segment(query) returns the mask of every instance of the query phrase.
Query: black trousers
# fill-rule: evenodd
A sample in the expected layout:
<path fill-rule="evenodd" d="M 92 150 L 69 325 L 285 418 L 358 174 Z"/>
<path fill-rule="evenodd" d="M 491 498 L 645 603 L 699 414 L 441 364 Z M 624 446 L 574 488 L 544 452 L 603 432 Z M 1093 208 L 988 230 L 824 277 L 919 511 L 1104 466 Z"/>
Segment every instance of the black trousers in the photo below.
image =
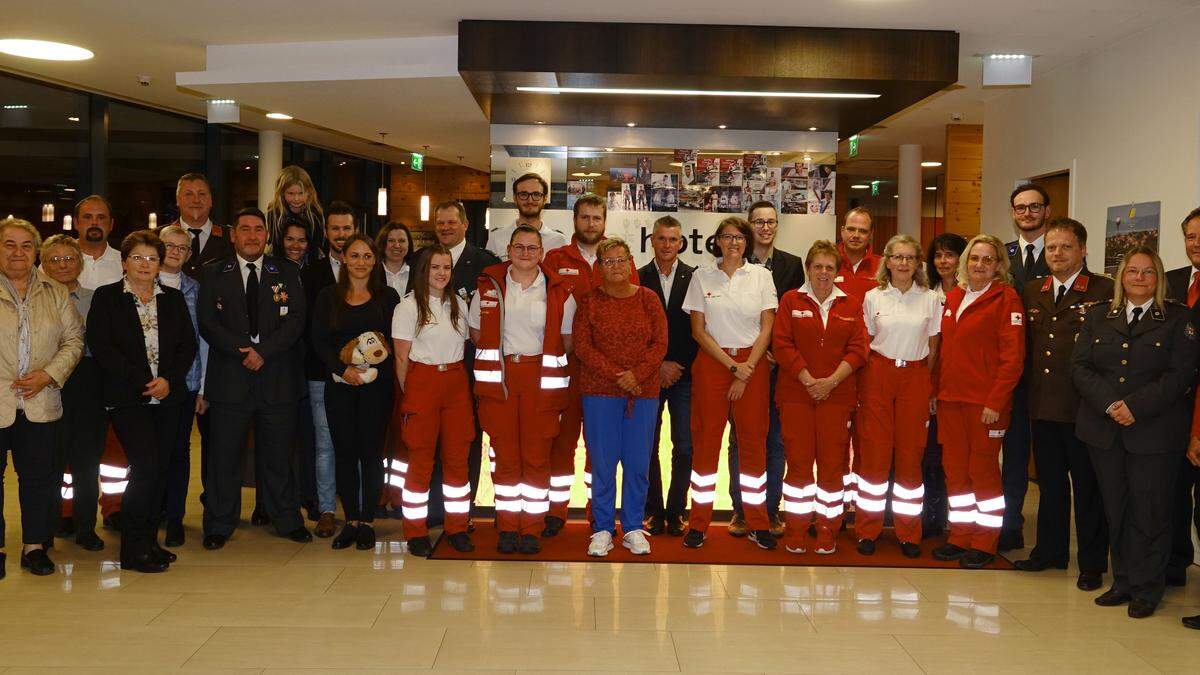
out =
<path fill-rule="evenodd" d="M 1180 462 L 1178 478 L 1173 491 L 1172 522 L 1172 547 L 1168 565 L 1168 576 L 1175 579 L 1186 580 L 1186 570 L 1194 561 L 1194 549 L 1192 539 L 1193 528 L 1200 534 L 1200 483 L 1198 479 L 1199 471 L 1185 457 Z"/>
<path fill-rule="evenodd" d="M 179 419 L 191 412 L 180 404 L 166 405 L 140 405 L 115 408 L 109 412 L 114 431 L 124 450 L 129 465 L 128 484 L 122 498 L 121 558 L 126 560 L 146 552 L 155 545 L 162 502 L 172 455 L 178 452 Z"/>
<path fill-rule="evenodd" d="M 922 517 L 922 528 L 925 533 L 935 532 L 940 533 L 946 529 L 948 514 L 948 500 L 944 469 L 942 465 L 942 448 L 937 439 L 937 417 L 935 413 L 929 419 L 926 449 L 922 458 L 922 475 L 924 490 Z"/>
<path fill-rule="evenodd" d="M 690 372 L 686 372 L 673 386 L 661 390 L 660 394 L 653 442 L 648 471 L 649 482 L 644 515 L 668 518 L 681 517 L 685 511 L 692 464 L 692 448 L 690 424 L 691 404 L 691 381 Z M 659 458 L 663 408 L 668 408 L 670 413 L 671 457 L 671 471 L 670 482 L 664 504 L 663 485 Z"/>
<path fill-rule="evenodd" d="M 325 407 L 335 454 L 336 486 L 347 521 L 361 521 L 372 522 L 381 495 L 384 474 L 381 459 L 382 448 L 393 405 L 392 380 L 385 374 L 371 384 L 359 386 L 331 382 L 326 386 Z"/>
<path fill-rule="evenodd" d="M 208 410 L 210 442 L 207 465 L 204 469 L 204 534 L 230 536 L 236 528 L 241 512 L 241 492 L 244 470 L 246 439 L 250 426 L 254 426 L 257 479 L 262 485 L 263 504 L 278 534 L 286 534 L 302 526 L 289 463 L 290 451 L 294 430 L 295 402 L 266 404 L 253 395 L 244 403 L 213 402 Z"/>
<path fill-rule="evenodd" d="M 1028 386 L 1022 381 L 1014 389 L 1012 397 L 1012 408 L 1010 424 L 1002 441 L 1002 481 L 1005 509 L 1002 528 L 1006 532 L 1021 533 L 1024 521 L 1022 510 L 1028 487 L 1028 467 L 1031 449 L 1031 432 L 1028 408 Z"/>
<path fill-rule="evenodd" d="M 1032 424 L 1034 441 L 1033 450 L 1040 493 L 1037 521 L 1037 542 L 1029 558 L 1064 565 L 1070 560 L 1069 542 L 1072 502 L 1074 507 L 1079 569 L 1081 573 L 1102 573 L 1107 571 L 1108 531 L 1100 489 L 1087 447 L 1075 436 L 1075 424 L 1040 420 L 1034 420 Z"/>
<path fill-rule="evenodd" d="M 53 526 L 49 515 L 54 493 L 59 490 L 60 476 L 55 474 L 54 457 L 50 450 L 53 446 L 58 422 L 38 423 L 29 421 L 22 411 L 17 410 L 12 425 L 0 429 L 0 549 L 6 536 L 3 509 L 4 497 L 3 476 L 8 454 L 11 450 L 14 466 L 18 475 L 22 533 L 22 543 L 27 544 L 43 544 L 53 536 Z"/>
<path fill-rule="evenodd" d="M 174 446 L 167 459 L 167 464 L 162 511 L 168 521 L 181 520 L 185 516 L 190 477 L 191 455 L 191 437 L 193 424 L 195 404 L 197 392 L 188 392 L 181 403 L 182 413 L 178 416 L 175 431 Z M 202 455 L 205 442 L 205 434 L 202 430 L 201 435 Z"/>
<path fill-rule="evenodd" d="M 95 530 L 99 492 L 99 466 L 107 432 L 108 416 L 98 395 L 101 385 L 101 370 L 92 357 L 84 356 L 61 389 L 63 414 L 56 426 L 54 449 L 55 472 L 57 477 L 69 472 L 71 478 L 73 520 L 77 534 Z M 48 518 L 55 529 L 60 521 L 63 497 L 61 489 L 54 489 Z"/>
<path fill-rule="evenodd" d="M 1179 453 L 1135 454 L 1127 452 L 1119 436 L 1113 448 L 1088 447 L 1100 488 L 1109 527 L 1111 567 L 1114 577 L 1113 590 L 1157 604 L 1164 592 L 1167 563 L 1171 548 L 1171 523 L 1172 491 L 1178 472 Z"/>
<path fill-rule="evenodd" d="M 319 514 L 319 509 L 316 484 L 315 433 L 310 402 L 305 383 L 305 394 L 298 402 L 296 408 L 296 427 L 293 442 L 294 461 L 293 468 L 298 500 L 301 506 L 305 507 L 310 513 Z"/>

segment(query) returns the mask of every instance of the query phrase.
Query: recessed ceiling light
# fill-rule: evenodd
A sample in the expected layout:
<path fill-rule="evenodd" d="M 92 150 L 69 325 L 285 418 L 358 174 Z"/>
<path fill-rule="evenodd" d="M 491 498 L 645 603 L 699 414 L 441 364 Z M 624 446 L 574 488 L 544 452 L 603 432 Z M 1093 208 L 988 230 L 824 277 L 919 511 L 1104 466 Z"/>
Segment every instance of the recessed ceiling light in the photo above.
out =
<path fill-rule="evenodd" d="M 838 92 L 798 92 L 719 90 L 669 89 L 608 88 L 562 87 L 527 87 L 517 86 L 516 91 L 528 93 L 565 94 L 575 93 L 582 94 L 681 96 L 753 97 L 768 98 L 856 99 L 870 99 L 879 98 L 881 94 Z"/>
<path fill-rule="evenodd" d="M 1024 54 L 990 54 L 988 58 L 995 60 L 1015 60 L 1024 59 L 1028 56 Z"/>
<path fill-rule="evenodd" d="M 925 189 L 929 191 L 936 191 L 938 187 L 934 186 L 927 186 Z"/>
<path fill-rule="evenodd" d="M 339 164 L 339 166 L 344 166 L 348 163 L 345 161 L 341 161 Z"/>
<path fill-rule="evenodd" d="M 542 120 L 538 120 L 534 122 L 539 125 L 543 125 L 546 123 Z"/>
<path fill-rule="evenodd" d="M 920 166 L 929 168 L 934 167 L 941 167 L 943 163 L 936 161 L 923 161 Z"/>
<path fill-rule="evenodd" d="M 30 106 L 26 104 L 6 104 L 2 106 L 2 109 L 7 110 L 27 110 Z"/>
<path fill-rule="evenodd" d="M 814 126 L 815 127 L 809 127 L 807 131 L 814 132 L 818 131 L 818 128 Z"/>
<path fill-rule="evenodd" d="M 215 105 L 232 105 L 236 103 L 236 101 L 232 99 L 213 99 L 208 102 Z"/>
<path fill-rule="evenodd" d="M 576 172 L 571 174 L 573 177 L 586 178 L 592 178 L 601 176 L 603 174 L 596 172 Z"/>
<path fill-rule="evenodd" d="M 275 112 L 271 112 L 266 114 L 267 118 L 278 120 L 291 120 L 294 118 L 292 116 L 282 113 Z"/>
<path fill-rule="evenodd" d="M 245 167 L 244 165 L 244 170 L 249 171 L 250 171 L 252 167 L 250 165 L 246 165 Z"/>
<path fill-rule="evenodd" d="M 80 118 L 76 116 L 70 116 L 66 119 L 71 122 L 79 122 Z"/>
<path fill-rule="evenodd" d="M 62 43 L 39 40 L 21 39 L 0 39 L 0 53 L 27 58 L 58 61 L 78 61 L 91 59 L 95 56 L 92 51 L 73 45 Z"/>
<path fill-rule="evenodd" d="M 606 152 L 613 152 L 614 150 L 614 148 L 609 147 L 605 147 L 604 150 Z"/>
<path fill-rule="evenodd" d="M 727 128 L 727 125 L 723 124 L 719 124 L 717 128 L 723 130 Z"/>
<path fill-rule="evenodd" d="M 870 184 L 854 184 L 850 186 L 853 189 L 866 189 L 870 188 Z"/>
<path fill-rule="evenodd" d="M 626 126 L 631 128 L 633 127 L 636 127 L 636 122 L 628 122 L 627 121 Z"/>
<path fill-rule="evenodd" d="M 803 161 L 809 162 L 807 161 L 812 161 L 812 157 L 811 156 L 806 154 L 806 155 L 803 156 Z"/>

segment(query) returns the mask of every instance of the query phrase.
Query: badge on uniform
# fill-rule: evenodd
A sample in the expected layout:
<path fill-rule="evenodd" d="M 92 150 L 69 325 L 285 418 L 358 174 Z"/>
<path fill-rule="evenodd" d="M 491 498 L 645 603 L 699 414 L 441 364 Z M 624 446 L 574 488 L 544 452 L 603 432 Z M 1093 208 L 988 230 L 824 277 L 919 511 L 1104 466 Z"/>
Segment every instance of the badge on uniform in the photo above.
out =
<path fill-rule="evenodd" d="M 1004 429 L 990 429 L 989 432 L 989 438 L 1003 438 L 1005 434 L 1006 430 Z"/>
<path fill-rule="evenodd" d="M 792 310 L 791 315 L 796 318 L 809 318 L 813 316 L 813 312 L 810 310 Z"/>
<path fill-rule="evenodd" d="M 1023 326 L 1023 312 L 1012 312 L 1011 315 L 1011 325 Z"/>
<path fill-rule="evenodd" d="M 1187 322 L 1184 329 L 1185 337 L 1190 340 L 1196 340 L 1197 333 L 1195 328 L 1191 322 Z"/>
<path fill-rule="evenodd" d="M 947 308 L 946 310 L 945 308 L 944 316 L 948 317 L 953 315 L 953 313 L 951 309 Z"/>
<path fill-rule="evenodd" d="M 288 306 L 282 304 L 279 308 L 279 316 L 283 317 L 288 315 L 288 310 L 289 310 Z"/>
<path fill-rule="evenodd" d="M 491 300 L 481 299 L 480 304 L 480 308 L 489 308 L 498 306 L 498 300 Z"/>
<path fill-rule="evenodd" d="M 844 277 L 841 275 L 839 275 L 834 278 L 834 283 L 840 283 L 844 282 Z"/>
<path fill-rule="evenodd" d="M 578 276 L 580 272 L 578 269 L 572 268 L 559 268 L 557 271 L 559 275 L 572 276 Z"/>
<path fill-rule="evenodd" d="M 488 288 L 483 291 L 483 297 L 497 298 L 498 296 L 496 289 L 492 288 Z"/>

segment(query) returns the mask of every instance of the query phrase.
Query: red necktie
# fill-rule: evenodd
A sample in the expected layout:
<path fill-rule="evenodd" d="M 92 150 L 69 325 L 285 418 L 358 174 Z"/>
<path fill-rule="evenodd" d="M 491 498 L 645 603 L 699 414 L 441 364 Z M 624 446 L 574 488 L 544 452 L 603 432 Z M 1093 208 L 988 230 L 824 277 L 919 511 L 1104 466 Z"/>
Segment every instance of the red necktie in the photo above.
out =
<path fill-rule="evenodd" d="M 1193 280 L 1189 288 L 1187 298 L 1187 303 L 1189 307 L 1194 307 L 1200 298 L 1200 270 L 1198 270 L 1193 272 Z"/>

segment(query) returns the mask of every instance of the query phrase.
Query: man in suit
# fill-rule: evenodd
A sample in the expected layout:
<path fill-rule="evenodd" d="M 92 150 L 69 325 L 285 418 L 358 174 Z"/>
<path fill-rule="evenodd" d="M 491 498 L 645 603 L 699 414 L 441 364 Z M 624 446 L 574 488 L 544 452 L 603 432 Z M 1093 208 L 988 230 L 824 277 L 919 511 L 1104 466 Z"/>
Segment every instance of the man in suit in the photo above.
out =
<path fill-rule="evenodd" d="M 1173 586 L 1185 586 L 1187 577 L 1186 570 L 1194 561 L 1194 552 L 1191 535 L 1193 524 L 1200 533 L 1200 486 L 1197 482 L 1200 472 L 1185 459 L 1177 482 L 1172 511 L 1172 548 L 1167 569 L 1167 584 Z M 1169 271 L 1166 275 L 1168 298 L 1189 306 L 1195 314 L 1200 306 L 1200 207 L 1186 215 L 1181 224 L 1185 251 L 1189 261 L 1189 265 Z M 1194 389 L 1188 400 L 1194 400 Z"/>
<path fill-rule="evenodd" d="M 1002 476 L 1005 505 L 1004 521 L 998 543 L 998 550 L 1002 551 L 1024 548 L 1022 508 L 1028 485 L 1028 469 L 1031 441 L 1027 378 L 1023 377 L 1014 390 L 1010 425 L 1004 436 L 1002 446 Z M 1045 230 L 1051 211 L 1049 195 L 1042 187 L 1032 183 L 1018 186 L 1010 196 L 1013 222 L 1019 233 L 1019 239 L 1006 245 L 1014 287 L 1020 292 L 1032 280 L 1042 278 L 1049 274 L 1045 258 Z"/>
<path fill-rule="evenodd" d="M 1070 556 L 1070 529 L 1072 501 L 1074 505 L 1079 574 L 1076 587 L 1088 592 L 1100 588 L 1107 566 L 1108 534 L 1099 487 L 1086 445 L 1076 437 L 1075 422 L 1080 400 L 1071 378 L 1070 360 L 1078 332 L 1090 307 L 1109 303 L 1113 296 L 1113 281 L 1106 276 L 1090 274 L 1085 267 L 1087 232 L 1082 223 L 1064 217 L 1051 222 L 1045 233 L 1045 257 L 1052 276 L 1027 282 L 1021 295 L 1026 312 L 1026 379 L 1040 494 L 1037 518 L 1037 542 L 1028 559 L 1014 562 L 1018 570 L 1039 571 L 1051 568 L 1066 569 Z"/>
<path fill-rule="evenodd" d="M 786 292 L 804 284 L 803 259 L 774 246 L 779 225 L 777 209 L 771 201 L 759 201 L 751 205 L 747 215 L 754 231 L 754 246 L 748 262 L 765 266 L 771 271 L 778 298 Z M 777 372 L 773 358 L 769 350 L 766 357 L 771 368 L 770 421 L 767 438 L 767 473 L 766 504 L 774 536 L 783 536 L 784 520 L 779 511 L 786 460 L 778 408 L 775 403 L 775 391 Z M 731 534 L 742 536 L 747 533 L 742 511 L 737 444 L 731 421 L 728 458 L 729 470 L 729 491 L 734 513 L 729 526 Z"/>
<path fill-rule="evenodd" d="M 191 253 L 183 268 L 183 272 L 194 279 L 199 279 L 199 271 L 205 264 L 217 260 L 222 260 L 233 255 L 234 251 L 222 227 L 211 222 L 211 213 L 213 202 L 211 187 L 205 175 L 198 173 L 186 173 L 177 180 L 176 205 L 179 210 L 179 220 L 171 224 L 180 226 L 187 231 L 190 237 Z"/>
<path fill-rule="evenodd" d="M 301 478 L 298 486 L 301 501 L 310 514 L 319 513 L 315 533 L 318 537 L 327 538 L 333 536 L 335 529 L 336 492 L 335 457 L 324 402 L 328 379 L 325 368 L 308 338 L 312 325 L 306 322 L 305 343 L 305 370 L 313 430 L 313 443 L 301 443 L 297 469 Z M 356 230 L 354 210 L 350 205 L 341 201 L 332 201 L 325 210 L 325 240 L 329 246 L 323 257 L 305 266 L 301 273 L 307 305 L 314 308 L 317 295 L 323 289 L 335 284 L 341 269 L 344 243 Z"/>
<path fill-rule="evenodd" d="M 494 254 L 487 250 L 477 247 L 466 241 L 466 235 L 469 225 L 465 208 L 459 200 L 449 200 L 437 204 L 433 209 L 435 234 L 441 244 L 450 250 L 453 265 L 450 287 L 468 303 L 477 285 L 478 278 L 486 267 L 501 262 Z M 441 460 L 436 463 L 430 482 L 429 515 L 426 522 L 431 526 L 443 522 L 444 514 L 441 487 Z M 475 415 L 477 432 L 468 456 L 469 479 L 472 492 L 471 504 L 474 505 L 474 494 L 478 484 L 481 463 L 482 433 L 478 425 L 478 415 Z M 468 344 L 464 354 L 464 365 L 469 375 L 473 373 L 474 347 Z M 429 248 L 418 251 L 411 264 L 413 270 L 420 268 L 420 256 L 428 254 Z M 413 277 L 409 276 L 409 291 L 413 285 Z M 470 380 L 473 387 L 473 375 Z"/>
<path fill-rule="evenodd" d="M 656 293 L 663 304 L 668 323 L 668 346 L 666 356 L 660 368 L 661 392 L 649 472 L 649 487 L 647 492 L 645 528 L 651 535 L 660 535 L 665 531 L 672 536 L 682 536 L 686 529 L 684 517 L 690 480 L 692 449 L 690 425 L 691 385 L 690 367 L 697 353 L 698 345 L 692 336 L 689 314 L 681 309 L 694 268 L 679 260 L 678 256 L 684 243 L 679 222 L 673 216 L 663 216 L 654 222 L 651 239 L 655 259 L 638 270 L 640 284 Z M 664 503 L 659 450 L 663 408 L 669 406 L 672 444 L 670 486 Z"/>
<path fill-rule="evenodd" d="M 210 347 L 205 380 L 205 396 L 211 406 L 211 455 L 205 472 L 204 547 L 210 550 L 222 548 L 236 527 L 240 513 L 243 445 L 249 426 L 254 423 L 256 459 L 266 510 L 278 533 L 300 543 L 311 541 L 311 535 L 302 524 L 288 462 L 296 407 L 301 392 L 300 343 L 306 323 L 306 304 L 297 269 L 282 260 L 264 255 L 268 234 L 264 213 L 253 207 L 238 212 L 232 230 L 233 257 L 202 268 L 198 308 L 201 335 Z"/>

